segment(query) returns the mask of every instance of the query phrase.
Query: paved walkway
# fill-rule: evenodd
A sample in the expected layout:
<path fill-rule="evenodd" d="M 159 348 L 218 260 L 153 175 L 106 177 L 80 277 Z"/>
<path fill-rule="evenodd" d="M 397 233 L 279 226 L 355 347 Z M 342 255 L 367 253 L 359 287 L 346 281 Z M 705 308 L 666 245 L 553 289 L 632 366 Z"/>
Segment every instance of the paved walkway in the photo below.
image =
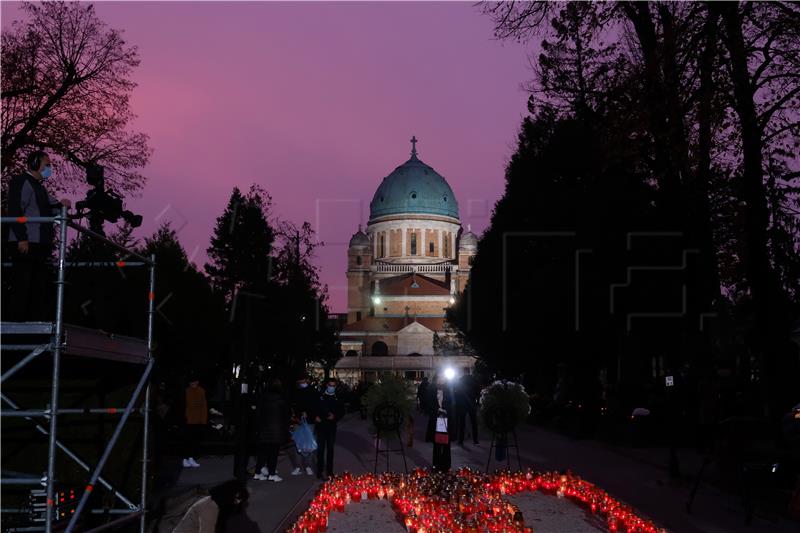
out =
<path fill-rule="evenodd" d="M 652 460 L 642 460 L 642 453 L 629 455 L 607 445 L 590 440 L 575 440 L 541 428 L 526 425 L 519 433 L 523 468 L 531 467 L 541 471 L 569 469 L 624 501 L 671 531 L 684 533 L 720 533 L 724 532 L 771 533 L 796 532 L 799 524 L 756 517 L 751 526 L 746 526 L 738 499 L 706 485 L 701 486 L 692 516 L 686 513 L 683 508 L 692 484 L 687 480 L 671 483 L 665 470 Z M 246 515 L 239 517 L 232 531 L 247 533 L 283 531 L 305 507 L 319 483 L 314 476 L 291 476 L 288 458 L 282 454 L 279 459 L 278 472 L 285 480 L 280 483 L 250 481 L 251 496 Z M 352 413 L 339 424 L 334 471 L 358 473 L 372 472 L 375 458 L 374 442 L 367 430 L 367 423 Z M 583 512 L 570 504 L 563 509 L 549 497 L 539 498 L 527 495 L 521 505 L 526 521 L 540 532 L 596 531 Z M 333 513 L 330 528 L 335 531 L 355 531 L 353 524 L 359 524 L 363 531 L 400 532 L 404 530 L 392 511 L 381 509 L 381 502 L 367 505 L 351 505 L 344 514 Z M 231 477 L 233 461 L 232 457 L 206 457 L 201 460 L 202 468 L 183 470 L 176 490 L 185 490 L 200 485 L 208 486 Z M 488 455 L 488 443 L 485 439 L 480 445 L 461 448 L 454 444 L 452 448 L 452 467 L 467 466 L 484 471 Z M 414 446 L 407 450 L 408 469 L 430 466 L 431 445 L 423 442 L 424 422 L 420 416 L 416 420 Z M 399 453 L 390 456 L 390 470 L 402 471 L 403 463 Z M 386 458 L 380 458 L 379 471 L 386 468 Z"/>

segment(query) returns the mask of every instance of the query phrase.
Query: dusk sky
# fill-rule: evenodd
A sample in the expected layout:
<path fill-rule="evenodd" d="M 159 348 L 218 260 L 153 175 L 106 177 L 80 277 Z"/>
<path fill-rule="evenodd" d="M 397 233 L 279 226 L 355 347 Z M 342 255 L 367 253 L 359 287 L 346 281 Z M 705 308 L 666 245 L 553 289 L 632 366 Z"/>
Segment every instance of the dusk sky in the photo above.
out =
<path fill-rule="evenodd" d="M 202 268 L 215 219 L 222 213 L 234 185 L 246 190 L 254 181 L 270 192 L 274 200 L 273 215 L 299 223 L 308 219 L 325 245 L 317 256 L 323 282 L 329 286 L 332 311 L 346 310 L 346 245 L 359 223 L 366 223 L 373 193 L 383 177 L 409 157 L 411 135 L 417 135 L 420 158 L 445 176 L 458 198 L 462 223 L 477 233 L 485 228 L 494 203 L 502 193 L 504 165 L 513 150 L 517 128 L 526 108 L 527 93 L 520 86 L 532 77 L 527 57 L 530 46 L 494 40 L 491 21 L 472 3 L 318 3 L 96 2 L 97 15 L 112 27 L 122 29 L 129 43 L 138 46 L 141 62 L 133 77 L 137 84 L 131 104 L 138 117 L 131 127 L 148 134 L 154 153 L 144 173 L 149 179 L 139 198 L 128 200 L 128 208 L 145 216 L 138 237 L 149 235 L 160 222 L 171 220 L 192 260 Z M 3 28 L 19 15 L 18 3 L 2 2 Z"/>

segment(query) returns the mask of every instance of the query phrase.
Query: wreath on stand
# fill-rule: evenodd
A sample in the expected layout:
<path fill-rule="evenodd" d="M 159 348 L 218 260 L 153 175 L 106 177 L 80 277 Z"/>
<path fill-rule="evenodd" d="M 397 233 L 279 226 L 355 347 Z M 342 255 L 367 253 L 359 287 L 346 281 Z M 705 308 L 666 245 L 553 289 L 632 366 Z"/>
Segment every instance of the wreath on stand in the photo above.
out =
<path fill-rule="evenodd" d="M 362 398 L 362 404 L 366 409 L 369 418 L 372 422 L 372 430 L 376 433 L 391 434 L 401 427 L 404 421 L 408 420 L 414 408 L 414 395 L 407 382 L 402 378 L 392 375 L 388 375 L 383 377 L 369 388 Z"/>
<path fill-rule="evenodd" d="M 513 432 L 518 424 L 525 421 L 531 411 L 529 396 L 522 385 L 518 383 L 504 380 L 499 380 L 494 382 L 482 391 L 480 399 L 480 415 L 484 424 L 497 438 L 496 460 L 501 461 L 505 459 L 508 434 Z"/>

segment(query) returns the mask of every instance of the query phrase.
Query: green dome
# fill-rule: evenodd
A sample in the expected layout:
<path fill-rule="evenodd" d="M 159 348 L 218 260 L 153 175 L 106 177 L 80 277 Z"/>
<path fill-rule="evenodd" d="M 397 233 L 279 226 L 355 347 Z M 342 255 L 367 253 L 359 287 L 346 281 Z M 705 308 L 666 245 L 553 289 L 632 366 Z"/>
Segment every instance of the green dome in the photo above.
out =
<path fill-rule="evenodd" d="M 412 213 L 445 216 L 458 219 L 458 204 L 452 190 L 445 179 L 432 168 L 418 159 L 414 148 L 411 154 L 411 158 L 383 179 L 370 204 L 370 220 L 389 215 Z M 417 141 L 413 138 L 412 143 Z"/>

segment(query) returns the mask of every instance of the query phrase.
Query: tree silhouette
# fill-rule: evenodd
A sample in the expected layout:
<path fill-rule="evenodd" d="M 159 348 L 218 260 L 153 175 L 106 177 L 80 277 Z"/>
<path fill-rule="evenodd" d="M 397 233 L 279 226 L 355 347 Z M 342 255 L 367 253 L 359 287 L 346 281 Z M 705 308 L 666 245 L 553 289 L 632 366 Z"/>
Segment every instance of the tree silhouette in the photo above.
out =
<path fill-rule="evenodd" d="M 673 3 L 666 2 L 566 3 L 484 3 L 483 10 L 493 18 L 497 37 L 521 40 L 542 39 L 542 53 L 535 60 L 536 79 L 531 83 L 530 118 L 523 124 L 518 150 L 507 170 L 507 187 L 480 247 L 463 308 L 471 308 L 475 342 L 487 354 L 495 340 L 509 338 L 510 332 L 501 328 L 480 341 L 481 292 L 494 285 L 486 276 L 487 255 L 501 251 L 492 241 L 496 225 L 502 232 L 553 227 L 547 220 L 558 221 L 580 239 L 584 208 L 561 206 L 576 217 L 568 223 L 550 208 L 575 184 L 565 177 L 575 163 L 564 149 L 562 162 L 548 166 L 540 158 L 560 151 L 558 138 L 568 131 L 608 151 L 598 158 L 592 145 L 574 142 L 582 156 L 599 166 L 581 172 L 575 203 L 579 206 L 587 187 L 603 186 L 594 193 L 614 205 L 602 189 L 615 186 L 608 164 L 618 162 L 617 175 L 631 180 L 629 186 L 647 191 L 649 205 L 632 203 L 646 209 L 645 221 L 637 218 L 622 205 L 614 215 L 629 231 L 645 228 L 678 233 L 681 238 L 663 246 L 661 264 L 685 250 L 697 250 L 697 259 L 681 280 L 690 294 L 684 316 L 716 316 L 701 328 L 684 320 L 682 328 L 664 327 L 672 334 L 662 345 L 643 339 L 618 338 L 606 348 L 618 352 L 639 353 L 642 376 L 651 369 L 644 355 L 666 351 L 672 365 L 685 363 L 700 373 L 710 373 L 712 365 L 735 365 L 742 375 L 763 377 L 752 382 L 761 390 L 751 403 L 778 413 L 787 407 L 791 395 L 785 369 L 797 369 L 796 350 L 787 337 L 799 309 L 795 303 L 800 275 L 800 221 L 798 205 L 800 126 L 800 61 L 796 52 L 800 29 L 800 8 L 786 2 Z M 553 219 L 511 207 L 525 197 Z M 523 290 L 510 297 L 537 299 L 535 292 Z M 614 229 L 611 220 L 599 220 L 597 231 Z M 547 189 L 532 189 L 528 182 L 545 184 L 552 180 Z M 741 355 L 749 350 L 755 364 L 731 362 L 752 360 Z M 507 351 L 518 349 L 521 338 L 506 346 Z M 549 201 L 539 207 L 534 192 Z M 602 243 L 593 242 L 593 262 Z M 526 158 L 538 161 L 523 170 Z M 666 303 L 666 293 L 651 300 Z M 583 133 L 568 124 L 582 124 Z M 558 263 L 554 256 L 542 264 Z"/>
<path fill-rule="evenodd" d="M 108 183 L 121 192 L 136 191 L 144 185 L 144 177 L 138 172 L 149 160 L 148 137 L 142 133 L 128 132 L 127 125 L 134 117 L 129 105 L 130 94 L 136 85 L 129 76 L 140 61 L 136 47 L 127 45 L 119 30 L 110 29 L 97 17 L 91 4 L 57 1 L 40 3 L 26 2 L 21 5 L 28 20 L 14 22 L 11 30 L 2 34 L 2 164 L 3 178 L 20 169 L 26 152 L 35 149 L 45 149 L 56 156 L 55 161 L 60 167 L 56 186 L 62 190 L 74 190 L 84 179 L 83 167 L 91 161 L 105 166 Z"/>
<path fill-rule="evenodd" d="M 327 375 L 341 356 L 333 329 L 328 322 L 327 287 L 320 284 L 318 268 L 312 263 L 316 248 L 325 244 L 317 241 L 310 224 L 306 221 L 300 226 L 285 221 L 279 224 L 278 239 L 281 243 L 275 258 L 275 279 L 280 284 L 279 295 L 280 308 L 273 319 L 280 323 L 275 342 L 280 345 L 276 351 L 284 355 L 288 369 L 297 370 L 308 362 L 315 361 L 321 364 Z"/>
<path fill-rule="evenodd" d="M 269 282 L 272 250 L 275 237 L 273 229 L 268 221 L 272 200 L 270 195 L 254 184 L 244 196 L 238 188 L 234 187 L 225 210 L 217 220 L 208 250 L 209 262 L 204 266 L 215 290 L 221 294 L 229 306 L 233 305 L 235 293 L 243 289 L 250 292 L 264 292 Z"/>

